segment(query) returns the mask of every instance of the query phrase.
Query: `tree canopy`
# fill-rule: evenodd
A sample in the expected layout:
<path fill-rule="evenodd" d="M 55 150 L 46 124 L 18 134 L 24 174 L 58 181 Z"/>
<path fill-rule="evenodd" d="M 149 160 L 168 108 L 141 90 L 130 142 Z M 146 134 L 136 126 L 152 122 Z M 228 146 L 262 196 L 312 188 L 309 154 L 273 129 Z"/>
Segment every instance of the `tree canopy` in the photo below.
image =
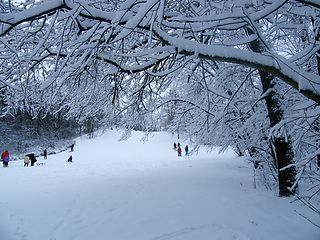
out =
<path fill-rule="evenodd" d="M 285 171 L 279 162 L 279 153 L 276 142 L 288 142 L 288 150 L 285 155 L 290 155 L 292 145 L 293 162 L 285 164 L 287 169 L 293 164 L 300 169 L 297 179 L 307 172 L 306 167 L 315 163 L 314 158 L 320 154 L 319 148 L 320 58 L 320 3 L 315 0 L 228 0 L 224 1 L 216 0 L 144 0 L 100 0 L 61 0 L 43 1 L 39 0 L 17 1 L 0 2 L 0 75 L 2 94 L 6 114 L 14 114 L 16 110 L 30 112 L 33 116 L 62 113 L 65 117 L 84 122 L 89 119 L 106 119 L 114 124 L 122 122 L 129 127 L 156 129 L 162 127 L 189 136 L 198 144 L 226 147 L 231 146 L 241 154 L 249 152 L 256 162 L 262 162 L 270 167 L 269 177 L 277 179 L 276 172 Z"/>

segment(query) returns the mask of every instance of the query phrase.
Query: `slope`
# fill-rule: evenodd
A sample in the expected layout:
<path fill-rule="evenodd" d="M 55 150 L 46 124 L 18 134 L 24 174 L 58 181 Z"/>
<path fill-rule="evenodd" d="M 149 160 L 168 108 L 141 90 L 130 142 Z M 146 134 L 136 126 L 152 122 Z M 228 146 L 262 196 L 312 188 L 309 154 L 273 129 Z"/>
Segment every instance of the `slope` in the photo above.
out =
<path fill-rule="evenodd" d="M 303 239 L 318 240 L 320 236 L 320 231 L 294 212 L 296 210 L 315 219 L 307 210 L 296 203 L 290 204 L 288 199 L 277 198 L 273 192 L 267 192 L 262 189 L 253 189 L 252 178 L 252 171 L 243 158 L 237 158 L 231 151 L 218 155 L 216 151 L 208 152 L 201 150 L 189 157 L 178 157 L 172 149 L 174 138 L 165 132 L 148 135 L 148 142 L 144 133 L 136 132 L 126 141 L 118 141 L 120 133 L 116 131 L 109 131 L 94 139 L 78 138 L 76 144 L 74 153 L 64 152 L 50 156 L 47 160 L 37 159 L 45 164 L 32 167 L 23 167 L 22 161 L 10 162 L 9 168 L 0 168 L 1 193 L 0 204 L 0 240 L 85 240 L 89 239 L 100 240 L 106 239 L 115 240 L 191 240 L 195 239 L 208 240 L 299 240 Z M 74 163 L 66 163 L 67 158 L 72 154 Z"/>

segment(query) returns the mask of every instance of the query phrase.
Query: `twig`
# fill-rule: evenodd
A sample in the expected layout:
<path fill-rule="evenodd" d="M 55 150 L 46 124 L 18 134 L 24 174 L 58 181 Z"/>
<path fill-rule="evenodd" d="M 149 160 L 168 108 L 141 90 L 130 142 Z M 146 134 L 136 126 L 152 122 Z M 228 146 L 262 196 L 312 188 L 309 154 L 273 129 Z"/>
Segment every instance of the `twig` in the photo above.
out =
<path fill-rule="evenodd" d="M 298 211 L 294 210 L 294 212 L 295 212 L 302 217 L 308 221 L 315 226 L 319 228 L 320 228 L 320 225 L 319 225 L 315 223 L 305 216 L 299 213 Z"/>

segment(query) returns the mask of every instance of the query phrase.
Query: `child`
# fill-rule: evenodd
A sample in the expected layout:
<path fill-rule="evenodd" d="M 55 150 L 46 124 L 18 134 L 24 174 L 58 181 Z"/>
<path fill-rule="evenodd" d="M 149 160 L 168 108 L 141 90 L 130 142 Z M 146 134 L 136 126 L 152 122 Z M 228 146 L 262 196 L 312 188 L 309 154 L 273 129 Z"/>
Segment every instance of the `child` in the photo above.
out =
<path fill-rule="evenodd" d="M 30 160 L 29 156 L 25 156 L 24 161 L 24 167 L 29 166 Z"/>

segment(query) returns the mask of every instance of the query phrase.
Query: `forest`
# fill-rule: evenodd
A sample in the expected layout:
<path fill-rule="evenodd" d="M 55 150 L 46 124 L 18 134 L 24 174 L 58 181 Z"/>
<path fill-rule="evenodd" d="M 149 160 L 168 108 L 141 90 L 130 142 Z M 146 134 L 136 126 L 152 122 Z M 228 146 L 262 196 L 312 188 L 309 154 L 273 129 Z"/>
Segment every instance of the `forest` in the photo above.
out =
<path fill-rule="evenodd" d="M 240 156 L 248 156 L 257 175 L 267 188 L 278 188 L 279 197 L 296 196 L 306 203 L 320 192 L 320 108 L 320 3 L 316 0 L 179 0 L 19 0 L 0 0 L 0 86 L 1 124 L 25 125 L 27 129 L 43 132 L 48 124 L 54 129 L 67 128 L 73 135 L 80 132 L 80 126 L 87 134 L 102 126 L 117 127 L 145 131 L 167 131 L 189 139 L 197 146 L 220 147 L 222 151 L 230 147 Z"/>

